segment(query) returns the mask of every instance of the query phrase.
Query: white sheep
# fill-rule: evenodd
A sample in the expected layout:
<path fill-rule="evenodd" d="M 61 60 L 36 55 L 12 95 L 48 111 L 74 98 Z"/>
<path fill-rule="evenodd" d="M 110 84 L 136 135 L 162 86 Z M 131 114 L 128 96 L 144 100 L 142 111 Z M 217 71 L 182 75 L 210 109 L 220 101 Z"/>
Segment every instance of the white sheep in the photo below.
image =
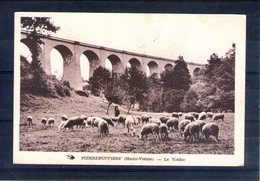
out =
<path fill-rule="evenodd" d="M 61 118 L 62 119 L 60 125 L 58 126 L 58 130 L 62 129 L 67 122 L 68 121 L 68 117 L 66 115 L 62 115 Z"/>
<path fill-rule="evenodd" d="M 53 118 L 49 118 L 48 121 L 48 126 L 54 127 L 55 119 Z"/>
<path fill-rule="evenodd" d="M 44 117 L 41 119 L 42 127 L 45 128 L 46 127 L 47 119 L 48 118 Z"/>
<path fill-rule="evenodd" d="M 133 126 L 137 121 L 136 117 L 135 116 L 131 116 L 129 115 L 126 117 L 125 124 L 128 130 L 128 135 L 130 131 L 130 134 L 133 136 L 135 136 L 136 131 Z"/>
<path fill-rule="evenodd" d="M 184 134 L 184 140 L 187 141 L 186 138 L 189 137 L 189 140 L 190 142 L 197 141 L 198 143 L 199 139 L 198 141 L 199 135 L 199 130 L 200 128 L 198 123 L 196 122 L 192 122 L 190 123 L 185 127 Z"/>
<path fill-rule="evenodd" d="M 162 139 L 166 139 L 168 136 L 168 127 L 165 123 L 161 123 L 163 124 L 160 124 L 159 129 L 159 134 L 161 138 Z"/>
<path fill-rule="evenodd" d="M 207 117 L 205 112 L 201 112 L 199 115 L 198 120 L 206 120 L 206 116 Z"/>
<path fill-rule="evenodd" d="M 97 125 L 99 132 L 99 136 L 102 137 L 102 135 L 109 135 L 109 131 L 108 124 L 105 120 L 101 120 L 100 122 L 99 120 L 98 127 Z"/>
<path fill-rule="evenodd" d="M 166 123 L 167 127 L 168 125 L 169 130 L 173 130 L 173 128 L 176 130 L 178 130 L 178 126 L 179 122 L 177 118 L 173 118 L 169 119 Z"/>
<path fill-rule="evenodd" d="M 179 123 L 179 129 L 181 134 L 183 134 L 184 131 L 186 126 L 190 123 L 192 122 L 189 120 L 185 120 L 187 119 L 183 120 Z"/>
<path fill-rule="evenodd" d="M 217 143 L 218 141 L 219 128 L 218 125 L 215 123 L 208 123 L 204 125 L 202 129 L 203 134 L 204 133 L 206 141 L 208 140 L 210 135 L 214 136 Z"/>
<path fill-rule="evenodd" d="M 145 135 L 147 139 L 147 135 L 150 134 L 154 135 L 157 141 L 158 139 L 159 141 L 159 128 L 158 124 L 154 123 L 148 123 L 146 124 L 145 124 L 142 128 L 139 138 L 142 139 L 143 139 L 143 138 Z"/>
<path fill-rule="evenodd" d="M 33 120 L 32 116 L 29 115 L 29 117 L 28 115 L 26 121 L 28 126 L 32 126 L 33 122 Z"/>
<path fill-rule="evenodd" d="M 151 118 L 149 121 L 149 123 L 154 123 L 158 125 L 159 127 L 161 123 L 161 121 L 159 119 L 155 118 Z"/>

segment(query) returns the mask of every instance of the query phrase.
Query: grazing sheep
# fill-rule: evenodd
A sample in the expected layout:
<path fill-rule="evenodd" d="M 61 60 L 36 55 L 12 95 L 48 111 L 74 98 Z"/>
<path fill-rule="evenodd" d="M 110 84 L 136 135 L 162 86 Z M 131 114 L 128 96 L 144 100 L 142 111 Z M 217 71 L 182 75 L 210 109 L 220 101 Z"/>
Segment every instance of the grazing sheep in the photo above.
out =
<path fill-rule="evenodd" d="M 183 115 L 180 111 L 178 114 L 179 118 Z"/>
<path fill-rule="evenodd" d="M 205 121 L 197 120 L 196 123 L 198 123 L 200 127 L 200 131 L 202 134 L 202 130 L 203 126 L 207 123 Z"/>
<path fill-rule="evenodd" d="M 179 120 L 179 113 L 173 112 L 172 115 L 173 118 L 178 118 Z"/>
<path fill-rule="evenodd" d="M 128 130 L 128 135 L 130 131 L 131 133 L 132 134 L 130 135 L 135 136 L 136 131 L 133 126 L 137 120 L 135 117 L 136 116 L 130 116 L 130 115 L 126 117 L 126 119 L 125 124 Z"/>
<path fill-rule="evenodd" d="M 217 143 L 218 141 L 219 128 L 218 125 L 215 123 L 208 123 L 204 125 L 202 129 L 203 134 L 204 133 L 206 141 L 208 140 L 210 135 L 214 136 L 216 140 Z"/>
<path fill-rule="evenodd" d="M 168 125 L 169 130 L 173 130 L 173 128 L 176 130 L 178 130 L 178 126 L 179 122 L 177 118 L 173 118 L 169 119 L 166 123 L 167 127 Z"/>
<path fill-rule="evenodd" d="M 118 123 L 117 121 L 118 124 L 117 125 L 121 124 L 125 126 L 125 124 L 126 116 L 122 115 L 120 115 L 118 119 Z"/>
<path fill-rule="evenodd" d="M 145 115 L 143 115 L 141 116 L 142 124 L 147 123 L 150 121 L 148 120 L 152 117 Z"/>
<path fill-rule="evenodd" d="M 199 120 L 206 120 L 206 113 L 205 112 L 201 112 L 199 115 L 198 121 Z"/>
<path fill-rule="evenodd" d="M 85 126 L 91 126 L 92 119 L 94 119 L 94 117 L 89 117 L 83 122 L 85 122 Z"/>
<path fill-rule="evenodd" d="M 54 127 L 54 122 L 55 122 L 54 118 L 49 118 L 48 121 L 48 126 Z"/>
<path fill-rule="evenodd" d="M 137 121 L 135 124 L 136 125 L 140 124 L 142 120 L 140 116 L 135 116 L 135 117 Z"/>
<path fill-rule="evenodd" d="M 149 123 L 154 123 L 158 125 L 159 127 L 161 123 L 161 121 L 159 119 L 155 118 L 151 118 L 149 121 Z"/>
<path fill-rule="evenodd" d="M 160 124 L 159 129 L 159 134 L 161 138 L 162 139 L 166 139 L 168 136 L 168 127 L 165 123 L 161 123 L 163 124 Z"/>
<path fill-rule="evenodd" d="M 179 124 L 179 129 L 181 134 L 183 134 L 184 131 L 186 126 L 190 123 L 192 122 L 189 120 L 182 120 Z"/>
<path fill-rule="evenodd" d="M 114 124 L 111 118 L 107 116 L 101 116 L 101 118 L 105 120 L 105 122 L 106 120 L 108 124 L 112 126 L 114 126 Z"/>
<path fill-rule="evenodd" d="M 33 122 L 33 120 L 32 116 L 29 115 L 29 117 L 28 115 L 26 121 L 28 126 L 32 126 Z"/>
<path fill-rule="evenodd" d="M 160 119 L 161 123 L 165 123 L 166 125 L 166 123 L 170 118 L 171 117 L 162 116 L 164 117 L 160 117 Z"/>
<path fill-rule="evenodd" d="M 47 119 L 46 117 L 43 117 L 41 121 L 42 123 L 42 127 L 45 128 L 46 127 Z"/>
<path fill-rule="evenodd" d="M 157 124 L 153 123 L 149 123 L 145 124 L 142 128 L 139 138 L 142 139 L 143 139 L 143 138 L 145 135 L 147 139 L 147 135 L 151 133 L 153 135 L 155 135 L 157 141 L 157 138 L 159 141 L 159 126 Z"/>
<path fill-rule="evenodd" d="M 187 114 L 185 117 L 185 119 L 192 121 L 195 121 L 195 117 L 191 114 Z"/>
<path fill-rule="evenodd" d="M 58 130 L 62 129 L 65 124 L 67 123 L 68 119 L 69 118 L 65 115 L 62 115 L 61 118 L 62 119 L 60 125 L 58 126 Z"/>
<path fill-rule="evenodd" d="M 186 138 L 189 137 L 189 141 L 191 142 L 196 141 L 198 142 L 199 132 L 199 128 L 200 130 L 199 124 L 196 122 L 192 122 L 190 123 L 185 127 L 184 134 L 184 140 L 187 141 Z"/>
<path fill-rule="evenodd" d="M 189 114 L 193 115 L 196 120 L 199 118 L 199 113 L 193 112 L 189 113 Z"/>
<path fill-rule="evenodd" d="M 63 121 L 67 121 L 68 119 L 69 118 L 65 115 L 63 115 L 61 116 L 62 120 Z"/>
<path fill-rule="evenodd" d="M 102 135 L 109 135 L 109 131 L 108 124 L 105 120 L 101 120 L 100 122 L 99 120 L 98 127 L 97 125 L 99 132 L 99 136 L 102 137 Z"/>
<path fill-rule="evenodd" d="M 210 119 L 211 118 L 213 117 L 213 113 L 209 112 L 208 111 L 207 115 Z"/>
<path fill-rule="evenodd" d="M 220 114 L 216 114 L 213 118 L 214 121 L 221 119 L 223 122 L 224 120 L 224 114 L 222 113 L 218 113 Z"/>
<path fill-rule="evenodd" d="M 113 122 L 118 122 L 118 117 L 113 117 L 111 118 Z"/>
<path fill-rule="evenodd" d="M 69 118 L 67 122 L 66 120 L 66 123 L 61 127 L 64 128 L 68 128 L 72 130 L 73 130 L 73 127 L 76 126 L 78 127 L 76 128 L 82 127 L 82 126 L 84 122 L 84 118 L 81 117 L 81 116 L 77 116 L 75 117 Z"/>
<path fill-rule="evenodd" d="M 91 122 L 91 126 L 94 127 L 98 127 L 99 122 L 101 121 L 105 121 L 105 120 L 99 117 L 92 117 Z"/>

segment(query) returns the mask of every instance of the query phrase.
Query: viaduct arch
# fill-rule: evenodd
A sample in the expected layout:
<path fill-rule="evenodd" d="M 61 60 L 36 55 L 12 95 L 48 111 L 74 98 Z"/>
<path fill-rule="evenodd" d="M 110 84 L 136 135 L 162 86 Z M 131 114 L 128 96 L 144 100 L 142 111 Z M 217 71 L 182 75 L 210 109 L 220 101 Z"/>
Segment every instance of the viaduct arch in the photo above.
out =
<path fill-rule="evenodd" d="M 26 33 L 21 31 L 21 36 L 20 40 L 30 49 L 36 46 L 40 52 L 39 57 L 41 61 L 44 70 L 47 74 L 51 74 L 51 66 L 50 53 L 52 49 L 56 49 L 61 55 L 63 59 L 63 75 L 62 79 L 69 81 L 71 86 L 75 89 L 80 90 L 83 88 L 83 81 L 81 76 L 80 61 L 80 56 L 86 56 L 89 61 L 89 76 L 91 76 L 96 68 L 100 66 L 105 67 L 105 62 L 108 58 L 112 65 L 112 70 L 119 73 L 123 73 L 129 62 L 131 67 L 135 67 L 140 70 L 149 75 L 155 73 L 158 75 L 166 68 L 173 68 L 175 65 L 175 60 L 131 52 L 99 46 L 65 39 L 54 37 L 42 37 L 44 44 L 39 45 L 32 42 L 26 38 Z M 186 62 L 191 75 L 193 75 L 193 71 L 197 68 L 203 67 L 205 65 L 187 62 Z M 147 72 L 147 68 L 149 72 Z"/>

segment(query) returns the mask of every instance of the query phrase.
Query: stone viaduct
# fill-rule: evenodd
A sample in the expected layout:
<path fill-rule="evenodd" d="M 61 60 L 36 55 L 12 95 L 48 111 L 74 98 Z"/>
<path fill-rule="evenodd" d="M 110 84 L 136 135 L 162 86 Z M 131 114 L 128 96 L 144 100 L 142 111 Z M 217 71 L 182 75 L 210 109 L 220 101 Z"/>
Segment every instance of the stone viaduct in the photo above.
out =
<path fill-rule="evenodd" d="M 159 57 L 142 54 L 121 50 L 84 43 L 60 38 L 50 36 L 48 37 L 43 37 L 42 40 L 45 43 L 41 45 L 37 45 L 40 53 L 39 57 L 44 70 L 47 74 L 51 74 L 51 65 L 50 54 L 52 49 L 54 48 L 59 51 L 62 56 L 64 61 L 63 66 L 63 80 L 67 80 L 74 89 L 81 90 L 83 85 L 83 82 L 80 70 L 80 58 L 82 54 L 88 58 L 89 62 L 89 76 L 91 76 L 96 68 L 99 66 L 105 67 L 105 63 L 106 59 L 109 59 L 112 65 L 112 70 L 119 73 L 123 73 L 129 61 L 132 67 L 136 67 L 146 73 L 147 69 L 146 70 L 147 65 L 149 68 L 150 74 L 156 73 L 158 74 L 162 72 L 166 66 L 175 67 L 175 60 Z M 21 42 L 25 44 L 30 50 L 35 45 L 26 38 L 26 33 L 21 31 Z M 186 62 L 191 75 L 193 75 L 193 73 L 196 68 L 200 68 L 205 65 L 187 62 Z"/>

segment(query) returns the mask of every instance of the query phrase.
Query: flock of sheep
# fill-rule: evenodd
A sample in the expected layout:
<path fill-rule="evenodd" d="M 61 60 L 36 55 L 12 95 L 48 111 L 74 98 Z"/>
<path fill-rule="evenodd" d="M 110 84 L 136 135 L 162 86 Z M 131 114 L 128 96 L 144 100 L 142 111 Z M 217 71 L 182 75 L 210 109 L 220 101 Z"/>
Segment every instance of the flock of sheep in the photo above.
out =
<path fill-rule="evenodd" d="M 218 113 L 213 116 L 213 113 L 209 113 L 201 112 L 202 113 L 191 112 L 185 115 L 184 119 L 181 119 L 183 115 L 182 113 L 177 113 L 173 112 L 170 116 L 163 116 L 158 118 L 146 115 L 139 116 L 127 115 L 128 116 L 122 115 L 118 117 L 112 117 L 104 116 L 96 117 L 83 115 L 69 118 L 64 114 L 61 118 L 61 123 L 58 127 L 58 130 L 72 130 L 75 128 L 79 129 L 83 129 L 86 127 L 97 127 L 100 137 L 104 136 L 109 135 L 109 125 L 114 126 L 115 123 L 117 128 L 121 124 L 127 128 L 127 133 L 132 136 L 139 135 L 139 138 L 142 139 L 147 138 L 149 134 L 153 135 L 157 141 L 166 139 L 171 131 L 179 131 L 185 141 L 194 142 L 199 142 L 199 135 L 205 136 L 205 140 L 208 140 L 211 135 L 214 137 L 216 142 L 218 142 L 219 127 L 216 122 L 212 121 L 220 120 L 224 121 L 224 113 Z M 46 119 L 48 118 L 43 117 L 41 122 L 43 127 L 46 127 L 47 124 L 52 127 L 54 127 L 54 119 L 52 118 Z M 137 134 L 134 125 L 138 125 L 142 123 L 142 128 L 139 134 Z M 32 116 L 28 116 L 26 121 L 28 125 L 32 125 Z M 207 117 L 211 119 L 211 122 L 206 122 Z"/>

